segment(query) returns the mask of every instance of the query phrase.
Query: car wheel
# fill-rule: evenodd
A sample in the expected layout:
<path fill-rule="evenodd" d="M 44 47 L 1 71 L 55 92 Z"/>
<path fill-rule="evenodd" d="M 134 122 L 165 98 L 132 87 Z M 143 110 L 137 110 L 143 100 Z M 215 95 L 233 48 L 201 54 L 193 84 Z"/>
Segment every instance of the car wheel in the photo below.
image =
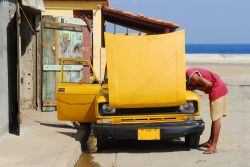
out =
<path fill-rule="evenodd" d="M 88 136 L 81 141 L 82 152 L 93 153 L 97 152 L 97 137 L 94 135 L 93 130 L 90 130 L 90 132 Z"/>
<path fill-rule="evenodd" d="M 191 134 L 186 136 L 185 137 L 185 143 L 187 147 L 192 148 L 197 148 L 199 145 L 200 138 L 200 134 Z"/>

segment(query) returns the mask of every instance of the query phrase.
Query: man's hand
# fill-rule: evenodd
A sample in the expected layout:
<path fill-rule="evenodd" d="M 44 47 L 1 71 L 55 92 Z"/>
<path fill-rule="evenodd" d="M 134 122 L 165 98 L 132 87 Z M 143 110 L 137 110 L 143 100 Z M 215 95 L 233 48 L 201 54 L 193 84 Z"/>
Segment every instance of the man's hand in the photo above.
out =
<path fill-rule="evenodd" d="M 186 82 L 186 89 L 188 90 L 192 90 L 190 91 L 197 89 L 188 82 Z"/>
<path fill-rule="evenodd" d="M 196 73 L 192 75 L 190 79 L 191 83 L 191 84 L 188 85 L 192 85 L 187 87 L 188 90 L 195 90 L 195 89 L 205 92 L 209 92 L 213 86 L 212 82 L 208 81 L 207 79 L 203 78 L 197 73 Z"/>

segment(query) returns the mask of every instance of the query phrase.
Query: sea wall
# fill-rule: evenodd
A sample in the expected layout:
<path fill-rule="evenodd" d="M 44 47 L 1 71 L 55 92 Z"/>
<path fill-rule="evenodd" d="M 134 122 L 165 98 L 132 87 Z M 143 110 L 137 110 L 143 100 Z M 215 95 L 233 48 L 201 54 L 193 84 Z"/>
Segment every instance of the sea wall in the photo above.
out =
<path fill-rule="evenodd" d="M 250 54 L 186 54 L 186 62 L 189 63 L 250 63 Z"/>

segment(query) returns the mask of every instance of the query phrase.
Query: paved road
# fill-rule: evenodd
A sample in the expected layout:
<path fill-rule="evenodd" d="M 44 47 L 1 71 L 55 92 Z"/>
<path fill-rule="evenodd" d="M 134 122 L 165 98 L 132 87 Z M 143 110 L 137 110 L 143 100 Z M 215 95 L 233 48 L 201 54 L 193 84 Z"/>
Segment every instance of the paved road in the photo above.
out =
<path fill-rule="evenodd" d="M 242 167 L 250 167 L 250 64 L 190 64 L 187 66 L 203 67 L 214 71 L 221 76 L 222 79 L 227 83 L 229 90 L 229 99 L 230 115 L 227 117 L 222 119 L 222 126 L 221 133 L 218 145 L 218 153 L 211 155 L 203 155 L 201 150 L 193 149 L 189 150 L 185 147 L 183 139 L 174 141 L 154 142 L 148 142 L 142 143 L 134 141 L 130 141 L 98 153 L 89 155 L 82 155 L 80 162 L 77 166 L 88 167 L 153 167 L 180 166 L 201 167 L 220 167 L 224 166 L 229 167 L 233 167 L 237 166 Z M 201 138 L 201 142 L 205 142 L 209 137 L 211 121 L 210 122 L 209 109 L 207 95 L 200 93 L 201 99 L 201 115 L 206 123 L 206 127 L 204 133 Z"/>

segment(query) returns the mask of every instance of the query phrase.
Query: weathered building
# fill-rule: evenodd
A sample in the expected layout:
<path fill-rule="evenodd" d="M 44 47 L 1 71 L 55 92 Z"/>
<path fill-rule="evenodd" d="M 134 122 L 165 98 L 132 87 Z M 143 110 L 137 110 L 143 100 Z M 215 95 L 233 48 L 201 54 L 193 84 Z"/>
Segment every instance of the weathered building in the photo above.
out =
<path fill-rule="evenodd" d="M 44 10 L 43 0 L 0 0 L 0 40 L 1 38 L 0 47 L 0 104 L 1 108 L 0 113 L 0 136 L 4 133 L 9 131 L 10 133 L 19 134 L 19 122 L 20 124 L 19 114 L 21 109 L 37 109 L 37 83 L 39 79 L 38 70 L 38 65 L 39 49 L 38 45 L 39 35 L 39 25 L 41 18 L 41 10 Z"/>
<path fill-rule="evenodd" d="M 0 134 L 1 136 L 4 132 L 8 131 L 9 125 L 9 98 L 8 83 L 9 85 L 8 78 L 8 71 L 9 73 L 8 66 L 8 56 L 11 56 L 10 47 L 10 40 L 16 36 L 14 34 L 12 38 L 10 32 L 15 26 L 15 19 L 16 5 L 14 1 L 8 0 L 10 1 L 4 0 L 4 1 L 0 1 L 0 13 L 1 17 L 0 22 L 0 40 L 1 38 L 0 47 L 0 104 L 1 108 L 0 113 Z M 16 45 L 16 43 L 13 44 Z"/>

